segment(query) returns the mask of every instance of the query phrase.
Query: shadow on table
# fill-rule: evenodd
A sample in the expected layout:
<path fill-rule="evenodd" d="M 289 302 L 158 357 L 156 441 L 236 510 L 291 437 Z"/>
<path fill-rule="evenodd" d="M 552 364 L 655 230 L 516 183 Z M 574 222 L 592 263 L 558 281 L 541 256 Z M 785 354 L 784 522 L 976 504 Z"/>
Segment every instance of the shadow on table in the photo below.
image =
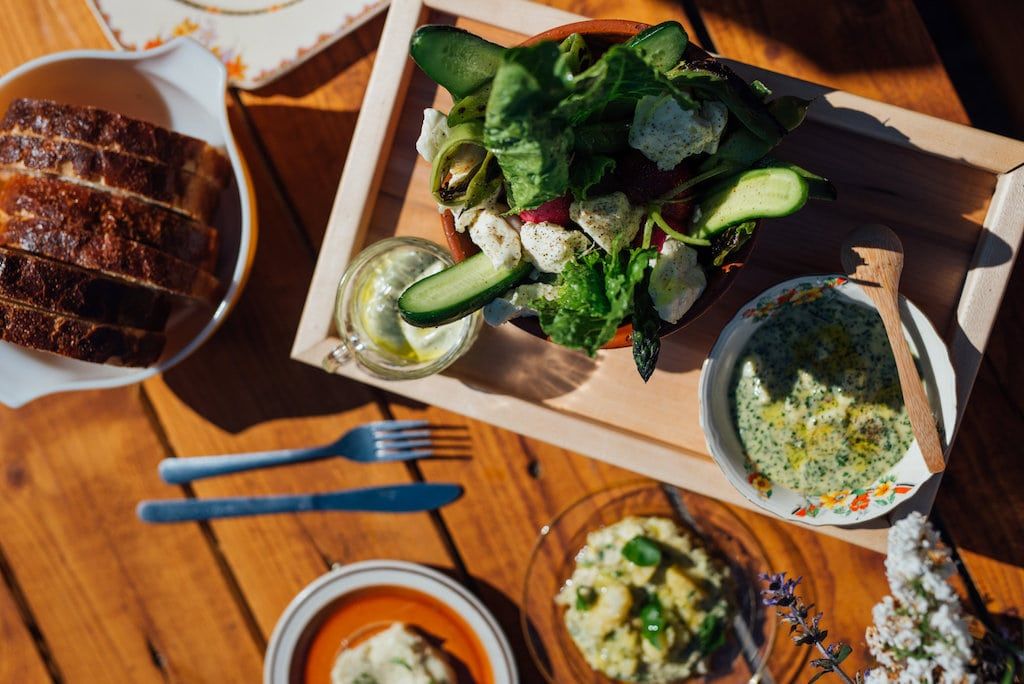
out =
<path fill-rule="evenodd" d="M 455 571 L 449 568 L 433 566 L 433 568 L 465 586 L 484 603 L 498 621 L 502 631 L 508 640 L 515 658 L 520 682 L 541 682 L 545 681 L 530 657 L 520 620 L 520 611 L 518 603 L 492 584 L 473 575 L 467 582 Z M 464 683 L 460 678 L 459 683 Z"/>
<path fill-rule="evenodd" d="M 303 97 L 316 91 L 334 78 L 374 52 L 378 45 L 387 11 L 381 13 L 348 35 L 332 44 L 280 78 L 252 92 L 258 97 L 269 97 L 277 95 L 288 97 Z"/>

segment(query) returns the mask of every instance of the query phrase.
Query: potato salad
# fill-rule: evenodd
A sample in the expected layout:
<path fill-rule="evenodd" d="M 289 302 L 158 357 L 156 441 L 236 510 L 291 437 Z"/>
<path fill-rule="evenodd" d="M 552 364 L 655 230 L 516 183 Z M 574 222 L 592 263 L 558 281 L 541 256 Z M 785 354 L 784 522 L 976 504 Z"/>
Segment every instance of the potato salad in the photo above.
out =
<path fill-rule="evenodd" d="M 727 597 L 728 570 L 711 558 L 707 551 L 669 519 L 657 517 L 630 517 L 588 534 L 586 545 L 578 552 L 574 571 L 554 600 L 565 608 L 564 619 L 569 634 L 589 666 L 609 677 L 624 682 L 670 683 L 706 672 L 708 657 L 724 644 L 730 609 Z"/>

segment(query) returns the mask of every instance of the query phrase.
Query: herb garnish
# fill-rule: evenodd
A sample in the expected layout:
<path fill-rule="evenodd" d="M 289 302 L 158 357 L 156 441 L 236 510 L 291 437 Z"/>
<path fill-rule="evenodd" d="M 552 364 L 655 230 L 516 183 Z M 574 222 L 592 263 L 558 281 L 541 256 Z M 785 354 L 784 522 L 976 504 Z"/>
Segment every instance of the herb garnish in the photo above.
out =
<path fill-rule="evenodd" d="M 658 543 L 650 538 L 639 535 L 630 540 L 623 546 L 622 554 L 626 559 L 639 566 L 646 567 L 656 566 L 661 562 L 662 556 L 662 550 Z"/>
<path fill-rule="evenodd" d="M 663 638 L 662 636 L 666 626 L 666 622 L 661 603 L 656 594 L 650 593 L 646 604 L 640 609 L 640 616 L 643 626 L 642 634 L 645 639 L 655 647 L 661 649 Z"/>
<path fill-rule="evenodd" d="M 597 600 L 597 593 L 593 587 L 581 586 L 576 589 L 575 609 L 582 611 L 589 610 Z"/>
<path fill-rule="evenodd" d="M 721 616 L 714 614 L 708 614 L 704 619 L 698 629 L 697 638 L 700 651 L 704 656 L 712 653 L 722 647 L 725 642 L 725 626 L 724 621 Z"/>

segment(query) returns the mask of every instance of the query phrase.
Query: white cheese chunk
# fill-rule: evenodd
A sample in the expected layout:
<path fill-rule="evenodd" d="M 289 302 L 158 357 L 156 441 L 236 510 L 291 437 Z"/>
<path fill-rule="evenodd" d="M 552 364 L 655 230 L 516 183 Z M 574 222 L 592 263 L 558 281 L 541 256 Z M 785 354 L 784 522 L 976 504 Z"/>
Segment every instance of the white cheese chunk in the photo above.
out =
<path fill-rule="evenodd" d="M 623 192 L 615 192 L 609 195 L 573 202 L 570 206 L 570 218 L 580 226 L 587 235 L 606 251 L 610 252 L 614 241 L 618 238 L 621 246 L 628 245 L 639 231 L 643 208 L 632 206 Z"/>
<path fill-rule="evenodd" d="M 672 169 L 687 157 L 702 153 L 712 154 L 717 151 L 719 140 L 727 122 L 728 111 L 724 104 L 714 101 L 703 101 L 696 110 L 684 110 L 672 96 L 646 96 L 641 99 L 634 113 L 634 119 L 628 135 L 628 144 L 642 153 L 663 171 Z"/>
<path fill-rule="evenodd" d="M 573 230 L 568 230 L 557 224 L 547 222 L 533 223 L 527 222 L 521 227 L 520 234 L 524 255 L 535 267 L 538 271 L 550 273 L 561 273 L 566 263 L 589 247 L 590 242 L 584 233 Z"/>
<path fill-rule="evenodd" d="M 649 293 L 660 318 L 668 323 L 676 323 L 690 309 L 706 288 L 706 277 L 697 259 L 696 251 L 679 241 L 670 238 L 666 241 L 654 262 L 650 278 Z"/>
<path fill-rule="evenodd" d="M 490 259 L 496 269 L 511 268 L 519 264 L 522 258 L 522 248 L 519 235 L 515 228 L 503 217 L 488 208 L 472 210 L 472 214 L 468 222 L 468 230 L 471 241 L 479 247 Z M 468 212 L 463 211 L 459 218 Z"/>
<path fill-rule="evenodd" d="M 416 142 L 416 149 L 420 156 L 428 162 L 432 162 L 434 158 L 446 140 L 450 130 L 447 123 L 447 117 L 444 113 L 432 108 L 425 109 L 420 135 Z"/>
<path fill-rule="evenodd" d="M 493 300 L 483 308 L 484 321 L 493 326 L 500 325 L 514 318 L 528 316 L 537 316 L 537 311 L 530 305 L 540 299 L 555 301 L 559 289 L 554 285 L 543 283 L 527 283 L 519 286 L 503 296 Z"/>

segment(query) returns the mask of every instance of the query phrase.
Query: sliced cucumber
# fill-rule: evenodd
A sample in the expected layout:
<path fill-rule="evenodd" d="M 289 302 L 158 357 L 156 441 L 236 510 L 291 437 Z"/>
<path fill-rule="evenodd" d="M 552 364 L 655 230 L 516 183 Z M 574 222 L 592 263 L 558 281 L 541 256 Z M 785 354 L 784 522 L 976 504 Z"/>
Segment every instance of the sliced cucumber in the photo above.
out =
<path fill-rule="evenodd" d="M 690 233 L 693 237 L 705 239 L 718 233 L 726 228 L 752 219 L 784 216 L 794 213 L 805 204 L 808 196 L 808 185 L 804 178 L 795 171 L 785 168 L 765 168 L 745 171 L 728 180 L 699 203 L 700 214 Z"/>
<path fill-rule="evenodd" d="M 787 131 L 792 132 L 803 122 L 811 101 L 793 96 L 783 95 L 768 103 L 768 109 L 775 118 Z"/>
<path fill-rule="evenodd" d="M 478 253 L 460 263 L 415 283 L 406 290 L 397 302 L 403 319 L 414 326 L 429 327 L 445 324 L 463 317 L 479 309 L 526 278 L 533 268 L 527 260 L 510 269 L 496 269 L 486 254 Z"/>
<path fill-rule="evenodd" d="M 447 121 L 450 128 L 470 121 L 485 119 L 486 107 L 491 93 L 492 85 L 489 81 L 480 88 L 469 95 L 457 101 L 449 112 Z"/>
<path fill-rule="evenodd" d="M 447 25 L 425 25 L 416 30 L 410 44 L 410 56 L 424 72 L 437 83 L 446 89 L 457 99 L 464 98 L 480 88 L 494 76 L 506 49 L 463 30 Z"/>
<path fill-rule="evenodd" d="M 676 66 L 682 57 L 688 42 L 688 37 L 682 26 L 677 21 L 667 21 L 651 27 L 638 34 L 628 42 L 627 46 L 639 52 L 648 63 L 659 72 L 665 72 Z"/>
<path fill-rule="evenodd" d="M 835 202 L 838 196 L 835 186 L 827 179 L 793 163 L 779 160 L 769 156 L 760 161 L 757 166 L 763 168 L 785 168 L 794 171 L 804 179 L 808 186 L 808 198 Z"/>

